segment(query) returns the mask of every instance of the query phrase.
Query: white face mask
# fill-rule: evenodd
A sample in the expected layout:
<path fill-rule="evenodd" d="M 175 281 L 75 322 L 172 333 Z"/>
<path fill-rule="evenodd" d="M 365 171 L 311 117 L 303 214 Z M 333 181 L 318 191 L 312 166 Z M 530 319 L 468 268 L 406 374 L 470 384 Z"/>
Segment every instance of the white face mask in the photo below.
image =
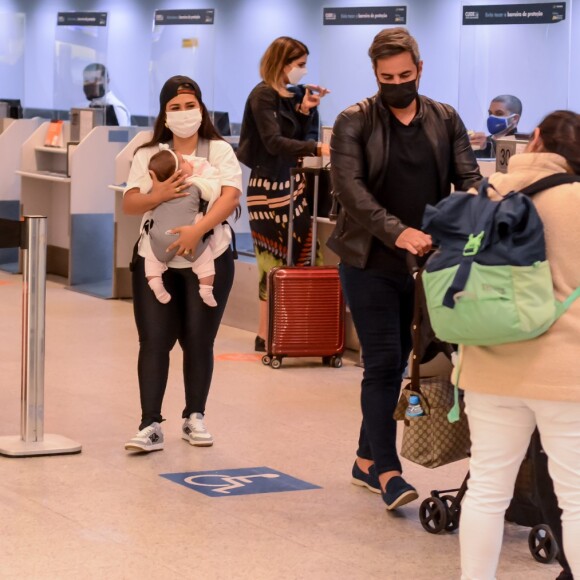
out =
<path fill-rule="evenodd" d="M 202 122 L 202 117 L 201 110 L 198 108 L 193 109 L 182 111 L 170 111 L 166 113 L 166 125 L 172 132 L 176 136 L 182 138 L 189 138 L 196 134 Z"/>
<path fill-rule="evenodd" d="M 302 78 L 307 74 L 307 69 L 304 67 L 294 67 L 289 71 L 288 75 L 288 80 L 289 84 L 295 85 L 299 83 Z"/>

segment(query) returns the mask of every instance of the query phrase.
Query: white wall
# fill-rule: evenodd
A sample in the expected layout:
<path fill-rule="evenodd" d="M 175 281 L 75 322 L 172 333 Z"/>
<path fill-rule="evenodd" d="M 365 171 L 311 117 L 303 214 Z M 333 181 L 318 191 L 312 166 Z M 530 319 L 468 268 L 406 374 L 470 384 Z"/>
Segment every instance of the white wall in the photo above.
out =
<path fill-rule="evenodd" d="M 23 102 L 28 107 L 49 108 L 53 106 L 54 44 L 57 12 L 69 10 L 96 10 L 109 12 L 109 38 L 108 64 L 113 89 L 134 114 L 148 114 L 150 110 L 149 83 L 149 64 L 153 13 L 155 9 L 216 8 L 214 109 L 230 111 L 231 121 L 240 121 L 246 97 L 258 80 L 258 62 L 269 42 L 279 35 L 295 36 L 307 44 L 310 50 L 308 82 L 321 82 L 333 90 L 321 109 L 323 123 L 332 123 L 339 110 L 376 91 L 367 51 L 373 36 L 381 28 L 374 26 L 322 26 L 322 7 L 408 5 L 407 26 L 419 41 L 424 64 L 421 92 L 439 100 L 464 107 L 468 125 L 479 129 L 485 119 L 486 100 L 492 96 L 485 94 L 518 78 L 522 101 L 538 101 L 536 93 L 549 85 L 543 79 L 543 61 L 533 75 L 516 64 L 513 68 L 500 67 L 493 84 L 483 85 L 475 101 L 476 111 L 466 105 L 464 87 L 460 101 L 460 74 L 465 78 L 470 66 L 464 62 L 460 73 L 461 34 L 469 33 L 461 24 L 461 0 L 410 0 L 406 2 L 367 0 L 84 0 L 61 0 L 57 3 L 43 0 L 0 0 L 0 12 L 26 12 L 26 49 Z M 535 25 L 502 27 L 521 40 L 520 48 L 525 54 L 526 40 L 535 47 L 553 44 L 549 59 L 570 58 L 569 77 L 548 86 L 557 95 L 555 102 L 580 110 L 580 10 L 574 12 L 573 5 L 580 6 L 580 0 L 568 0 L 568 21 L 572 27 L 572 45 L 569 53 L 560 55 L 561 45 L 553 36 L 539 33 L 547 26 Z M 496 58 L 506 53 L 494 49 L 493 33 L 481 49 Z"/>

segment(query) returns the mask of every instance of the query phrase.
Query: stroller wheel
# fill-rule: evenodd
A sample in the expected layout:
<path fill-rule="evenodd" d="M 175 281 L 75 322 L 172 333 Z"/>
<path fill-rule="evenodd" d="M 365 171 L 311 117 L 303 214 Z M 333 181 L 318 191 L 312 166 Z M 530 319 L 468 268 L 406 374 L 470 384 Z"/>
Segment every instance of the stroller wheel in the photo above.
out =
<path fill-rule="evenodd" d="M 419 511 L 420 520 L 423 527 L 427 532 L 434 534 L 438 533 L 446 529 L 448 522 L 447 514 L 448 510 L 446 504 L 440 499 L 436 497 L 429 497 L 422 502 Z"/>
<path fill-rule="evenodd" d="M 554 561 L 559 552 L 559 548 L 554 536 L 549 526 L 541 524 L 534 527 L 530 532 L 528 539 L 528 543 L 530 551 L 534 559 L 541 563 L 548 564 Z"/>
<path fill-rule="evenodd" d="M 458 529 L 461 512 L 461 506 L 462 505 L 458 504 L 454 507 L 452 507 L 455 500 L 455 496 L 449 495 L 445 495 L 440 498 L 444 502 L 447 509 L 447 524 L 445 528 L 446 532 L 452 532 Z"/>

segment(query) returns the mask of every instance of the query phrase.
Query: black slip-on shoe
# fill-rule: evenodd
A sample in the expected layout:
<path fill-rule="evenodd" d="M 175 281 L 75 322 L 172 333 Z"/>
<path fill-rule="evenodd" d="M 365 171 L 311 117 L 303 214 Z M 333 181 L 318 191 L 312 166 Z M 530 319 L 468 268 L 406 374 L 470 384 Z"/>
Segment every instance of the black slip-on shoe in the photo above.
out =
<path fill-rule="evenodd" d="M 394 476 L 387 482 L 386 491 L 382 493 L 382 497 L 389 511 L 402 506 L 418 498 L 418 492 L 413 486 L 409 484 L 400 476 Z"/>
<path fill-rule="evenodd" d="M 351 483 L 361 487 L 366 487 L 370 491 L 374 493 L 381 494 L 381 490 L 379 481 L 374 464 L 370 466 L 368 474 L 363 472 L 355 460 L 352 470 L 352 478 Z"/>

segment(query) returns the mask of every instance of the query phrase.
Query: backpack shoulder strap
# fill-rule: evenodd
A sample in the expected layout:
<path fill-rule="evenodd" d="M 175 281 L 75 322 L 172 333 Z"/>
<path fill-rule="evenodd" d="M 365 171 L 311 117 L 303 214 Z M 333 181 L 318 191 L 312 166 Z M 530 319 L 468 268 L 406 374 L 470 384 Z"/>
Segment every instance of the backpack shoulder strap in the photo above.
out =
<path fill-rule="evenodd" d="M 520 191 L 525 195 L 532 196 L 542 191 L 561 185 L 580 182 L 580 176 L 566 173 L 557 173 L 541 179 L 533 183 Z M 580 298 L 580 287 L 578 287 L 562 302 L 556 302 L 556 319 L 563 315 L 570 307 L 576 299 Z"/>
<path fill-rule="evenodd" d="M 199 137 L 196 153 L 196 156 L 204 158 L 209 161 L 210 153 L 210 140 Z M 238 254 L 237 250 L 235 232 L 227 220 L 222 221 L 222 225 L 226 225 L 230 228 L 231 236 L 232 236 L 233 256 L 234 259 L 238 259 Z M 203 239 L 205 240 L 209 235 L 213 234 L 213 230 L 208 231 Z M 206 207 L 203 207 L 203 213 L 207 212 L 207 202 L 204 202 Z M 200 208 L 201 211 L 201 205 Z"/>
<path fill-rule="evenodd" d="M 207 159 L 209 162 L 210 144 L 209 140 L 199 137 L 198 142 L 196 153 L 196 156 Z"/>
<path fill-rule="evenodd" d="M 561 185 L 580 182 L 580 176 L 567 173 L 557 173 L 541 179 L 522 189 L 520 192 L 528 196 L 532 196 L 542 191 Z"/>

